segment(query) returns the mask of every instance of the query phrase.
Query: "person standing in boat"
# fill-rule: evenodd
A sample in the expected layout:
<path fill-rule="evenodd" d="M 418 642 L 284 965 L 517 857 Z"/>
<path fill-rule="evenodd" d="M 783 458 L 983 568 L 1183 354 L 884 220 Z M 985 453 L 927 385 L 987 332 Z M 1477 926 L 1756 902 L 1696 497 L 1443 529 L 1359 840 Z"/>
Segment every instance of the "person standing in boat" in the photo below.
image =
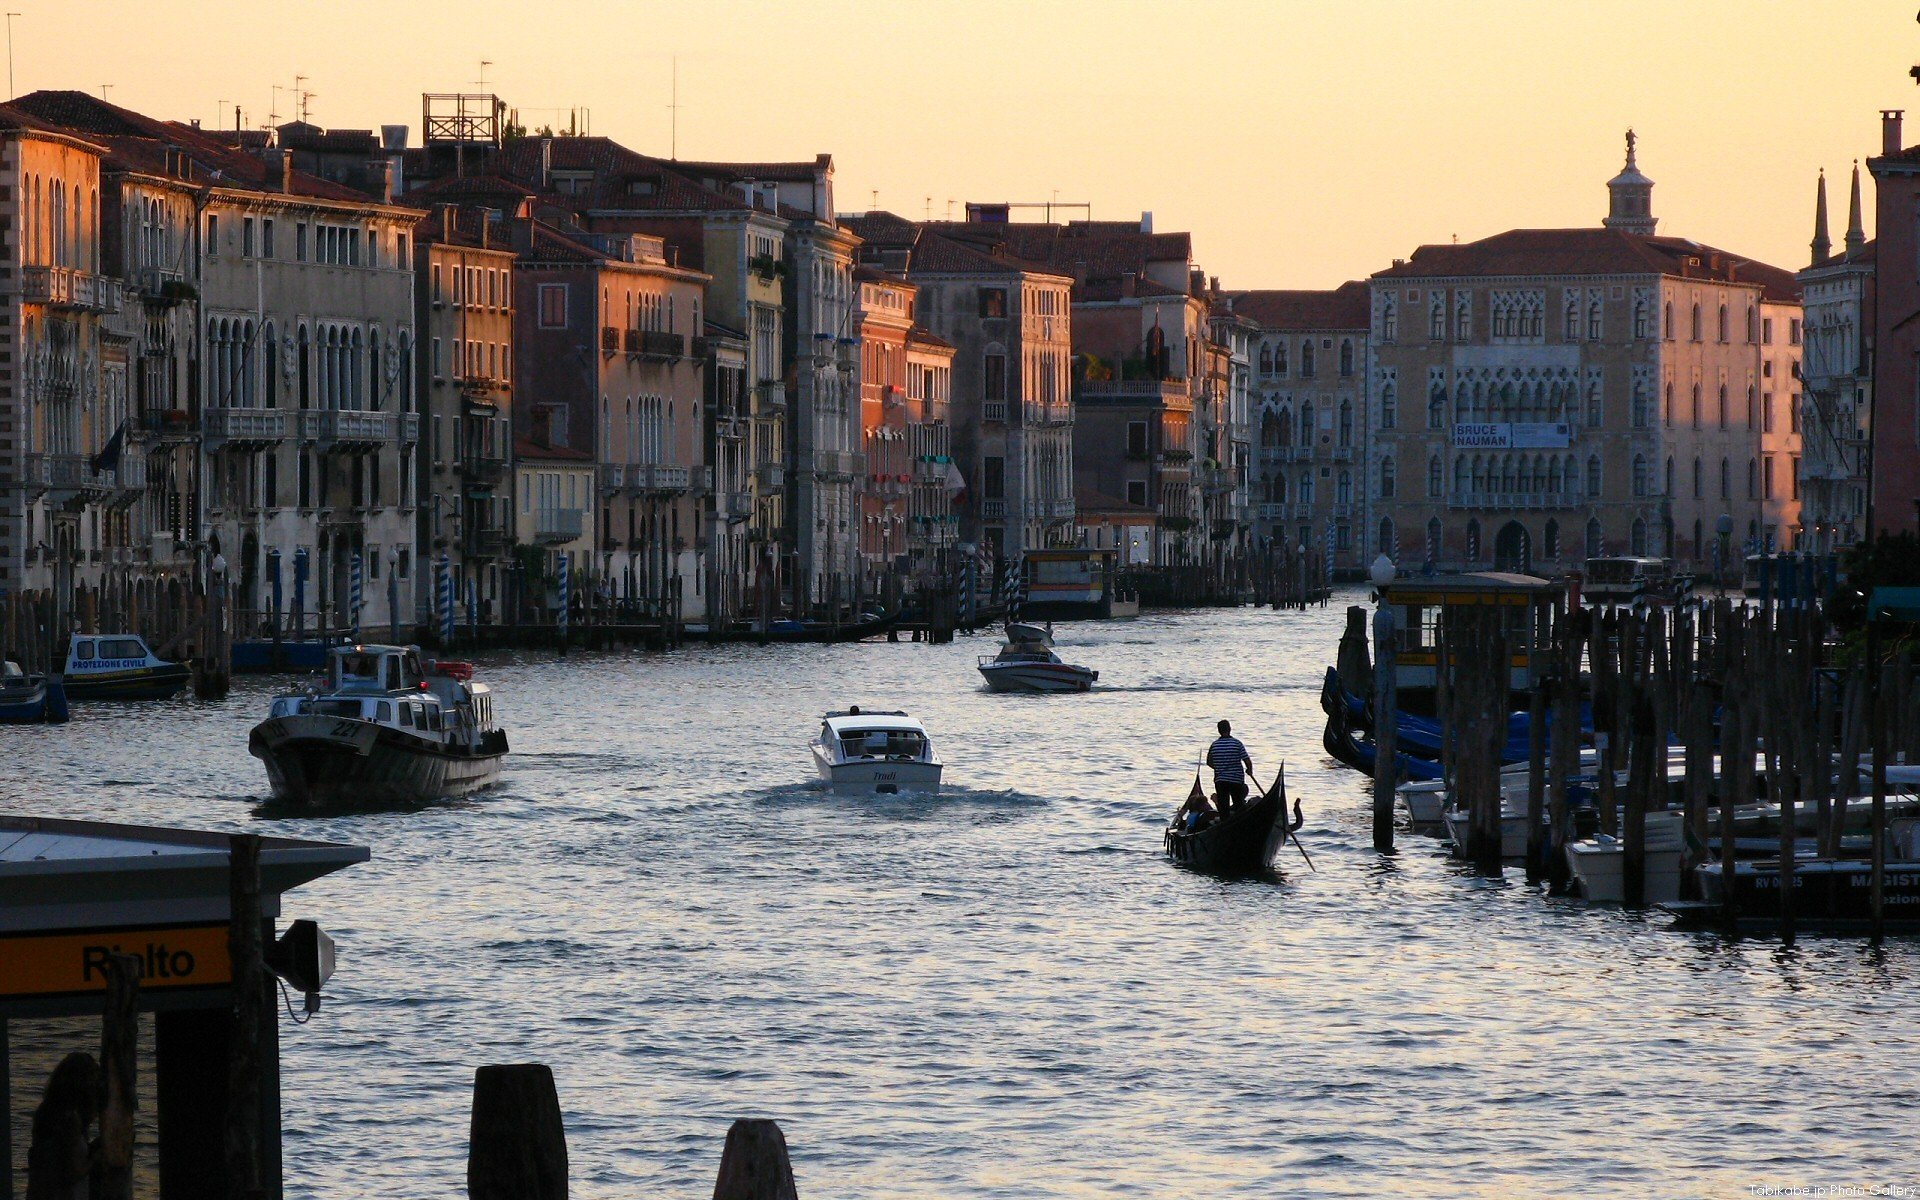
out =
<path fill-rule="evenodd" d="M 1245 803 L 1248 795 L 1247 776 L 1253 765 L 1244 745 L 1231 735 L 1231 723 L 1223 718 L 1217 725 L 1219 736 L 1211 744 L 1206 755 L 1206 763 L 1213 771 L 1215 790 L 1222 815 Z"/>

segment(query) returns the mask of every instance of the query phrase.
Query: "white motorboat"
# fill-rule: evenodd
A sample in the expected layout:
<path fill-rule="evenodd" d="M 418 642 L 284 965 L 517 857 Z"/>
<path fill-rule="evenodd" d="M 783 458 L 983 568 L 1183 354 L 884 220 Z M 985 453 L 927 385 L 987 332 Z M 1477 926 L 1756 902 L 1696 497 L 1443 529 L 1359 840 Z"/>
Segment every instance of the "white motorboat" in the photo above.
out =
<path fill-rule="evenodd" d="M 943 765 L 934 755 L 929 736 L 921 722 L 900 711 L 866 712 L 856 708 L 826 714 L 810 747 L 819 776 L 838 794 L 895 794 L 903 792 L 938 792 Z"/>
<path fill-rule="evenodd" d="M 1051 628 L 1016 622 L 1007 625 L 1007 640 L 996 656 L 978 658 L 978 668 L 990 691 L 1048 693 L 1087 692 L 1098 678 L 1098 671 L 1087 667 L 1064 662 L 1052 649 Z"/>
<path fill-rule="evenodd" d="M 472 679 L 472 665 L 462 662 L 423 663 L 415 647 L 355 645 L 332 650 L 329 687 L 276 697 L 269 718 L 251 730 L 248 751 L 264 762 L 277 800 L 324 803 L 405 802 L 463 797 L 497 782 L 508 746 L 506 734 L 495 722 L 491 689 Z"/>
<path fill-rule="evenodd" d="M 1668 903 L 1679 899 L 1685 845 L 1684 812 L 1674 809 L 1645 813 L 1645 863 L 1644 900 L 1648 903 Z M 1583 899 L 1598 903 L 1620 903 L 1624 897 L 1625 843 L 1622 839 L 1602 834 L 1565 845 L 1570 870 L 1579 884 Z"/>

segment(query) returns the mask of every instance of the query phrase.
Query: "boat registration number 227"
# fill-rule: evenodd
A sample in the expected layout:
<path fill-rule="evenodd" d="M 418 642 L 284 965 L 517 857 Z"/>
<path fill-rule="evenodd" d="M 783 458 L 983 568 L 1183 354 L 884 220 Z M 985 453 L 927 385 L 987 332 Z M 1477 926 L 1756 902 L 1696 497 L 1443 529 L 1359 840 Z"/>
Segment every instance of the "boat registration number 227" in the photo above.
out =
<path fill-rule="evenodd" d="M 367 754 L 378 739 L 379 729 L 375 725 L 351 719 L 307 715 L 303 716 L 273 718 L 260 724 L 257 731 L 263 741 L 274 744 L 291 739 L 322 739 L 351 745 L 361 754 Z"/>

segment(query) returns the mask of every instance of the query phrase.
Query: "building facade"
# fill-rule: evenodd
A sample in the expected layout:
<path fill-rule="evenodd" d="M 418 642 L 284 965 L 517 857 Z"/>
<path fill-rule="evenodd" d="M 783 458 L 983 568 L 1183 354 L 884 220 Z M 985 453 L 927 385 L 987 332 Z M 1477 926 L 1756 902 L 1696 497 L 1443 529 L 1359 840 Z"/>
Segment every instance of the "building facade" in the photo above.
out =
<path fill-rule="evenodd" d="M 1698 570 L 1725 569 L 1746 545 L 1779 544 L 1796 519 L 1789 499 L 1769 503 L 1762 497 L 1762 385 L 1772 372 L 1790 379 L 1798 369 L 1799 291 L 1787 272 L 1686 239 L 1654 235 L 1649 181 L 1637 170 L 1630 136 L 1627 167 L 1609 183 L 1610 209 L 1602 228 L 1513 231 L 1467 244 L 1427 246 L 1371 279 L 1373 546 L 1404 564 L 1555 571 L 1604 554 L 1661 554 Z"/>
<path fill-rule="evenodd" d="M 1841 252 L 1835 255 L 1828 233 L 1825 178 L 1819 180 L 1816 202 L 1816 223 L 1810 265 L 1796 275 L 1804 293 L 1802 400 L 1796 415 L 1803 449 L 1795 480 L 1801 502 L 1802 546 L 1827 554 L 1855 543 L 1864 535 L 1869 470 L 1868 433 L 1871 427 L 1873 374 L 1870 350 L 1875 310 L 1876 243 L 1868 239 L 1862 226 L 1859 170 L 1854 168 L 1849 220 Z"/>
<path fill-rule="evenodd" d="M 1903 145 L 1903 112 L 1885 109 L 1882 114 L 1882 153 L 1867 162 L 1875 185 L 1875 302 L 1872 323 L 1868 490 L 1862 536 L 1920 530 L 1920 386 L 1920 324 L 1908 320 L 1911 309 L 1902 300 L 1920 292 L 1920 146 Z"/>

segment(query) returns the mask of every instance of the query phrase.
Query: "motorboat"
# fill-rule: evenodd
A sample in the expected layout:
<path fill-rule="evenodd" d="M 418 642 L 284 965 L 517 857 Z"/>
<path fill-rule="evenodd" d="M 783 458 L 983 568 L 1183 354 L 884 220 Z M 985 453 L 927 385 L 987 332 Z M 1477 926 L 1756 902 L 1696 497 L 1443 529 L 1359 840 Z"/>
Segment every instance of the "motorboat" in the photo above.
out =
<path fill-rule="evenodd" d="M 66 704 L 61 682 L 57 677 L 50 680 L 44 676 L 26 674 L 16 661 L 0 661 L 0 724 L 57 723 L 67 720 Z"/>
<path fill-rule="evenodd" d="M 1053 649 L 1050 628 L 1023 622 L 1011 622 L 1006 626 L 1007 640 L 995 657 L 980 656 L 977 666 L 990 691 L 1048 693 L 1089 691 L 1099 672 L 1088 667 L 1064 662 Z"/>
<path fill-rule="evenodd" d="M 1686 844 L 1682 810 L 1670 809 L 1645 813 L 1644 824 L 1645 870 L 1642 900 L 1647 903 L 1663 903 L 1679 900 Z M 1594 837 L 1568 843 L 1565 848 L 1571 871 L 1586 901 L 1600 903 L 1621 903 L 1625 897 L 1625 842 L 1620 838 L 1598 833 Z"/>
<path fill-rule="evenodd" d="M 155 656 L 139 634 L 74 634 L 70 639 L 69 652 L 64 674 L 64 686 L 68 698 L 74 701 L 164 699 L 177 695 L 189 683 L 190 671 L 186 664 L 164 661 Z"/>
<path fill-rule="evenodd" d="M 1640 556 L 1592 557 L 1586 560 L 1581 596 L 1591 604 L 1628 604 L 1642 600 L 1658 604 L 1672 603 L 1681 596 L 1671 562 L 1663 558 Z"/>
<path fill-rule="evenodd" d="M 506 733 L 497 725 L 491 688 L 474 680 L 471 663 L 423 661 L 416 647 L 355 644 L 331 651 L 327 687 L 276 697 L 269 717 L 250 732 L 248 751 L 263 761 L 277 800 L 321 804 L 392 803 L 458 798 L 497 783 L 508 747 Z"/>
<path fill-rule="evenodd" d="M 856 708 L 824 714 L 818 734 L 809 745 L 819 777 L 837 794 L 895 794 L 903 792 L 938 792 L 943 764 L 935 757 L 927 731 L 920 721 L 901 711 L 864 712 Z"/>

